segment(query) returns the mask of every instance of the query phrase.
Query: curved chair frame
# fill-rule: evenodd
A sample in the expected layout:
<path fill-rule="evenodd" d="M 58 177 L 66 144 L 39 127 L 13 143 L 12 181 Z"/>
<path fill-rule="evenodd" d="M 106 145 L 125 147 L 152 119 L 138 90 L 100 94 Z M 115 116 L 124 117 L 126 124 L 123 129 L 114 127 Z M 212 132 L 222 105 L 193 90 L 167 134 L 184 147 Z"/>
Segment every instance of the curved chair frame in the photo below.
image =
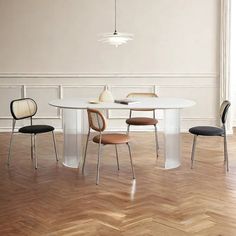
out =
<path fill-rule="evenodd" d="M 222 102 L 220 109 L 220 115 L 222 126 L 223 134 L 219 135 L 204 135 L 207 136 L 219 136 L 224 138 L 224 163 L 226 164 L 226 168 L 228 172 L 229 170 L 229 162 L 228 158 L 227 141 L 227 136 L 226 129 L 225 125 L 228 112 L 228 110 L 231 104 L 229 101 L 226 100 Z M 195 157 L 195 153 L 197 138 L 200 134 L 194 134 L 192 149 L 191 158 L 191 169 L 193 169 L 193 166 Z"/>
<path fill-rule="evenodd" d="M 158 97 L 157 94 L 153 93 L 129 93 L 127 96 L 127 98 L 141 98 L 141 97 L 145 98 L 149 98 L 154 97 L 152 98 Z M 132 117 L 132 112 L 135 111 L 149 111 L 153 112 L 153 119 L 156 119 L 155 114 L 155 109 L 130 109 L 129 118 L 130 120 Z M 158 154 L 159 146 L 158 137 L 157 126 L 155 123 L 154 127 L 155 131 L 155 138 L 156 152 L 156 156 L 158 159 Z M 131 124 L 128 124 L 127 129 L 127 133 L 129 136 L 130 128 Z"/>
<path fill-rule="evenodd" d="M 102 154 L 102 147 L 106 144 L 102 144 L 102 139 L 103 131 L 105 131 L 107 125 L 105 116 L 98 110 L 94 109 L 87 109 L 89 125 L 89 128 L 87 136 L 85 149 L 84 158 L 82 169 L 82 173 L 84 174 L 86 160 L 87 154 L 88 144 L 91 132 L 91 129 L 96 131 L 99 132 L 99 141 L 98 145 L 99 145 L 98 151 L 97 168 L 96 182 L 97 186 L 99 184 L 100 168 L 100 161 Z M 130 161 L 133 177 L 133 179 L 135 179 L 135 175 L 132 158 L 130 144 L 129 146 L 129 142 L 126 143 L 129 153 Z M 116 157 L 118 172 L 120 168 L 119 163 L 118 153 L 117 144 L 112 144 L 115 145 Z"/>

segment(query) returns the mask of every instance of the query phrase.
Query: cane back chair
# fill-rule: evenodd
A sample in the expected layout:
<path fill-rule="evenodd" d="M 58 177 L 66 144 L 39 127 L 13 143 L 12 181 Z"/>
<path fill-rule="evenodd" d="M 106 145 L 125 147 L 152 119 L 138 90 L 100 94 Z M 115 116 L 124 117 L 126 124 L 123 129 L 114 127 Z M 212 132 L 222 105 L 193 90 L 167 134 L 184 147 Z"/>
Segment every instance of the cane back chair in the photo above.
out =
<path fill-rule="evenodd" d="M 31 135 L 31 157 L 32 161 L 34 158 L 35 165 L 35 169 L 37 169 L 38 165 L 37 157 L 36 152 L 36 135 L 38 134 L 50 132 L 52 133 L 53 143 L 56 157 L 56 161 L 58 161 L 58 157 L 57 153 L 55 137 L 54 132 L 54 127 L 53 127 L 49 125 L 33 125 L 33 117 L 37 112 L 37 105 L 35 101 L 33 99 L 29 98 L 25 98 L 21 99 L 13 100 L 10 105 L 10 110 L 13 118 L 12 131 L 11 135 L 10 142 L 8 157 L 8 161 L 7 162 L 10 166 L 11 152 L 14 133 L 20 133 L 27 134 Z M 31 125 L 22 127 L 17 131 L 19 132 L 15 131 L 15 129 L 16 121 L 26 119 L 29 118 L 30 120 L 30 124 Z"/>
<path fill-rule="evenodd" d="M 89 125 L 89 129 L 87 137 L 85 149 L 84 160 L 82 170 L 83 175 L 84 173 L 86 160 L 88 145 L 90 134 L 91 134 L 91 130 L 93 130 L 99 133 L 99 134 L 95 136 L 92 140 L 93 142 L 98 144 L 99 145 L 98 152 L 97 167 L 96 184 L 99 184 L 99 179 L 100 161 L 102 154 L 102 147 L 106 145 L 113 145 L 115 146 L 116 154 L 116 158 L 118 170 L 120 169 L 119 165 L 118 152 L 117 145 L 123 144 L 127 144 L 130 158 L 130 162 L 132 171 L 133 179 L 135 179 L 135 175 L 134 170 L 132 158 L 131 151 L 129 143 L 130 139 L 128 135 L 126 134 L 114 133 L 104 134 L 103 132 L 105 131 L 107 124 L 105 116 L 98 110 L 92 109 L 87 109 Z"/>
<path fill-rule="evenodd" d="M 129 135 L 130 130 L 130 126 L 154 126 L 155 132 L 155 136 L 156 152 L 156 156 L 158 159 L 158 151 L 159 147 L 158 138 L 157 127 L 158 121 L 155 116 L 155 109 L 131 109 L 129 114 L 129 118 L 126 120 L 127 126 L 127 134 Z M 127 95 L 127 98 L 135 98 L 133 99 L 142 98 L 154 98 L 159 97 L 154 93 L 131 93 Z M 139 112 L 149 111 L 153 113 L 153 117 L 152 118 L 148 117 L 133 117 L 132 114 L 133 111 L 141 111 Z"/>

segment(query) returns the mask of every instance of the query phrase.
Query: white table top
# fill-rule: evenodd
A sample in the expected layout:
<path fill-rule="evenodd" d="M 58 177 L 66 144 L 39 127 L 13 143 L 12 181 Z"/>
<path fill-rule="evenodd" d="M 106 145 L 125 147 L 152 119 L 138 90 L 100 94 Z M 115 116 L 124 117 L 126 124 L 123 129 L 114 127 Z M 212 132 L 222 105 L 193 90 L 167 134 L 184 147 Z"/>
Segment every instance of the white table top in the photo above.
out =
<path fill-rule="evenodd" d="M 179 109 L 193 106 L 195 103 L 194 101 L 181 98 L 161 97 L 157 97 L 159 98 L 150 98 L 134 99 L 140 102 L 136 103 L 135 103 L 127 105 L 115 103 L 107 102 L 101 102 L 97 104 L 91 104 L 88 102 L 94 99 L 71 98 L 53 100 L 48 104 L 59 108 L 68 109 L 85 109 L 89 108 L 100 109 L 145 109 L 143 108 L 152 109 Z"/>

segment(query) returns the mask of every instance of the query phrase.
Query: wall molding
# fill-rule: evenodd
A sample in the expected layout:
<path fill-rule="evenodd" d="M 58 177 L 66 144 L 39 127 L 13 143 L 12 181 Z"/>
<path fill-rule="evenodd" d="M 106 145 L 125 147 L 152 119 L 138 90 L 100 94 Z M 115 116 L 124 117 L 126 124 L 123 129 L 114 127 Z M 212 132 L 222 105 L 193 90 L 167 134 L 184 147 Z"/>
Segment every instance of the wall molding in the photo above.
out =
<path fill-rule="evenodd" d="M 139 90 L 150 92 L 154 92 L 162 96 L 182 96 L 190 99 L 197 100 L 202 104 L 206 103 L 204 96 L 199 97 L 199 93 L 209 94 L 211 103 L 218 92 L 219 86 L 219 75 L 211 73 L 175 73 L 168 74 L 164 73 L 150 74 L 86 74 L 86 76 L 81 74 L 24 74 L 8 74 L 8 75 L 1 73 L 0 76 L 1 83 L 0 87 L 8 94 L 8 89 L 13 88 L 19 88 L 21 92 L 21 97 L 32 96 L 34 95 L 38 98 L 42 96 L 42 104 L 46 106 L 48 104 L 47 99 L 52 99 L 51 92 L 48 88 L 53 88 L 55 99 L 74 96 L 79 96 L 79 91 L 81 91 L 81 96 L 96 96 L 102 91 L 104 85 L 108 85 L 112 92 L 117 96 L 123 96 L 130 91 Z M 186 111 L 182 118 L 183 127 L 182 131 L 185 132 L 188 127 L 201 124 L 204 125 L 215 124 L 214 112 L 215 108 L 208 110 L 205 118 L 199 105 L 190 110 L 190 114 Z M 46 109 L 46 113 L 39 113 L 35 119 L 39 123 L 44 123 L 52 124 L 57 130 L 61 131 L 62 123 L 62 115 L 60 111 L 55 115 Z M 115 112 L 108 111 L 108 117 L 111 121 L 111 132 L 117 129 L 126 130 L 125 123 L 121 120 L 128 118 L 121 112 Z M 11 117 L 6 116 L 6 112 L 0 115 L 0 131 L 6 132 L 10 130 L 10 123 Z M 9 101 L 5 101 L 2 95 L 2 105 L 6 111 L 9 106 Z M 136 131 L 144 131 L 149 129 L 144 128 Z M 160 122 L 163 123 L 162 117 L 159 117 Z M 72 76 L 69 80 L 67 76 Z M 7 99 L 11 99 L 10 94 Z M 36 90 L 29 90 L 32 88 Z M 55 92 L 54 88 L 58 90 Z M 73 91 L 67 90 L 69 88 Z M 216 104 L 214 101 L 214 107 Z M 29 91 L 32 93 L 28 94 Z M 106 78 L 111 78 L 110 80 Z"/>
<path fill-rule="evenodd" d="M 117 78 L 214 78 L 219 77 L 219 74 L 215 73 L 0 73 L 0 78 L 65 78 Z"/>
<path fill-rule="evenodd" d="M 54 74 L 32 74 L 28 73 L 24 74 L 4 73 L 0 73 L 0 79 L 2 86 L 10 86 L 13 84 L 19 86 L 23 86 L 24 93 L 26 94 L 25 87 L 30 86 L 41 86 L 42 82 L 44 86 L 60 86 L 60 91 L 63 97 L 63 90 L 67 88 L 76 87 L 80 88 L 83 87 L 99 87 L 107 85 L 111 88 L 113 87 L 142 86 L 155 86 L 155 92 L 162 88 L 216 88 L 218 89 L 220 85 L 219 80 L 219 75 L 215 73 L 160 73 L 150 74 L 152 73 L 138 74 L 117 74 L 113 73 L 109 74 L 106 73 L 102 74 L 64 74 L 60 73 Z"/>

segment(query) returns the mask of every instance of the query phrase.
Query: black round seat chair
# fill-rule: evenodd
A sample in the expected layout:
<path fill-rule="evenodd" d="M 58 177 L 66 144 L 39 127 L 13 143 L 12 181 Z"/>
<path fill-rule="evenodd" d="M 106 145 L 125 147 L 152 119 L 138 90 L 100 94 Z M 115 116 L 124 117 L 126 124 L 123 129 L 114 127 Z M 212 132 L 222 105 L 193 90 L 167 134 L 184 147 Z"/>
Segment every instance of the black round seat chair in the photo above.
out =
<path fill-rule="evenodd" d="M 39 134 L 43 133 L 52 132 L 53 141 L 56 158 L 56 161 L 58 161 L 58 157 L 57 153 L 56 146 L 54 131 L 54 127 L 49 125 L 33 125 L 32 122 L 33 116 L 36 114 L 37 110 L 37 105 L 35 101 L 33 99 L 29 98 L 23 98 L 25 99 L 21 99 L 13 100 L 10 105 L 10 109 L 13 119 L 12 133 L 11 135 L 9 151 L 8 156 L 8 165 L 10 165 L 11 150 L 13 138 L 13 135 L 18 132 L 15 132 L 15 125 L 17 120 L 21 120 L 23 119 L 30 118 L 30 125 L 28 126 L 21 127 L 18 131 L 19 133 L 30 134 L 31 136 L 31 159 L 35 161 L 35 169 L 37 169 L 37 165 L 36 144 L 36 135 Z"/>

